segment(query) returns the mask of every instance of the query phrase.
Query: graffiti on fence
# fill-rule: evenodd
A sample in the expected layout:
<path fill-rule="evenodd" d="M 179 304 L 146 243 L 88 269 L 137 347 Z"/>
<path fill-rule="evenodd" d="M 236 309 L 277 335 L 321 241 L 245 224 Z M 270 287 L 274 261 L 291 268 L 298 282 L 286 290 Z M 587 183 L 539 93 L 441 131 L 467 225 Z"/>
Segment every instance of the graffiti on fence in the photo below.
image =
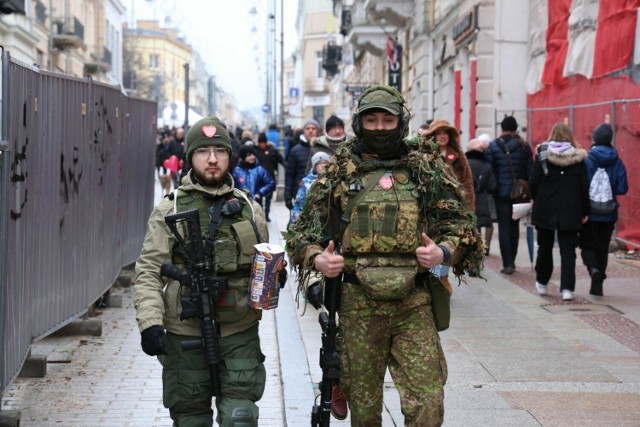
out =
<path fill-rule="evenodd" d="M 73 149 L 73 154 L 69 167 L 65 166 L 65 156 L 62 152 L 60 158 L 62 194 L 61 195 L 65 203 L 69 203 L 72 197 L 76 197 L 78 195 L 80 182 L 82 175 L 82 168 L 79 162 L 79 148 L 74 146 Z"/>

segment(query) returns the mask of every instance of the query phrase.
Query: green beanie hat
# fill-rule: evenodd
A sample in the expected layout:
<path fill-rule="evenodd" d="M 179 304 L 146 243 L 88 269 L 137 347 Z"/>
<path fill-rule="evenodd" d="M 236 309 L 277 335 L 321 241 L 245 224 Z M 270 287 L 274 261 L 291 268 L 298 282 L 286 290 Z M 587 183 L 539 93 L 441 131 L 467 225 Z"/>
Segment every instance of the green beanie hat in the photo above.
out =
<path fill-rule="evenodd" d="M 187 162 L 191 165 L 191 159 L 194 152 L 197 148 L 212 146 L 223 147 L 232 150 L 230 138 L 225 125 L 216 117 L 210 116 L 201 119 L 194 124 L 189 130 L 186 137 L 187 149 Z"/>

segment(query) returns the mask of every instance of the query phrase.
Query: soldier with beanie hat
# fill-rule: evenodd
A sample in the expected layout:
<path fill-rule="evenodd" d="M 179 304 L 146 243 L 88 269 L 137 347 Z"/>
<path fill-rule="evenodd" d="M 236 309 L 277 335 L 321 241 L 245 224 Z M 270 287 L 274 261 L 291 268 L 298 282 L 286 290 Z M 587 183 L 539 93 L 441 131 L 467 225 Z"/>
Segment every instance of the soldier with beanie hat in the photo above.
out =
<path fill-rule="evenodd" d="M 215 393 L 218 425 L 258 426 L 258 408 L 256 403 L 263 395 L 266 377 L 258 330 L 262 312 L 248 305 L 248 284 L 251 273 L 251 262 L 244 249 L 269 240 L 267 224 L 260 205 L 234 186 L 230 171 L 231 142 L 226 127 L 217 117 L 207 117 L 196 122 L 187 134 L 187 160 L 192 167 L 176 190 L 160 202 L 151 213 L 141 253 L 136 263 L 134 302 L 143 351 L 150 356 L 157 356 L 162 365 L 163 401 L 175 425 L 194 425 L 211 426 L 213 422 L 212 397 Z M 186 234 L 175 236 L 166 224 L 174 214 L 195 210 L 201 225 L 193 236 L 182 223 L 177 227 Z M 208 363 L 212 347 L 184 350 L 183 343 L 194 338 L 206 344 L 211 320 L 215 320 L 213 335 L 217 345 L 217 356 L 221 359 L 214 371 Z M 191 284 L 182 284 L 173 277 L 162 277 L 161 267 L 168 261 L 183 275 L 190 275 Z M 203 320 L 204 304 L 196 311 L 183 304 L 186 296 L 191 305 L 202 299 L 214 304 L 209 313 L 214 317 Z M 198 243 L 204 250 L 204 268 L 183 245 L 190 246 L 195 239 L 203 239 Z M 226 287 L 223 301 L 215 296 L 214 289 L 223 281 Z M 206 295 L 207 289 L 192 286 L 205 280 L 212 292 Z M 207 235 L 215 244 L 211 245 L 202 238 Z"/>

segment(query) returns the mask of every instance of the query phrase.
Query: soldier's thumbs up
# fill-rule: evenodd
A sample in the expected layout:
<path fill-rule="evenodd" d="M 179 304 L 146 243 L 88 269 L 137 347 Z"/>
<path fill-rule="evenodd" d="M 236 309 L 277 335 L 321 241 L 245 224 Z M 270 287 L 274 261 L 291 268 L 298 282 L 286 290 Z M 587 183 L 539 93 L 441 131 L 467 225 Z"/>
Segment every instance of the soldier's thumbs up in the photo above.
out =
<path fill-rule="evenodd" d="M 330 278 L 336 277 L 341 273 L 344 266 L 344 258 L 340 255 L 335 255 L 335 243 L 331 240 L 322 253 L 316 256 L 314 260 L 314 266 L 316 270 L 322 273 L 325 277 Z"/>
<path fill-rule="evenodd" d="M 427 247 L 430 245 L 435 244 L 432 239 L 428 237 L 426 233 L 423 232 L 422 235 L 423 246 L 426 247 Z"/>
<path fill-rule="evenodd" d="M 416 257 L 419 265 L 424 268 L 429 269 L 437 265 L 442 263 L 444 259 L 444 254 L 442 249 L 436 245 L 434 241 L 430 238 L 423 232 L 421 236 L 423 245 L 418 247 L 416 250 Z"/>

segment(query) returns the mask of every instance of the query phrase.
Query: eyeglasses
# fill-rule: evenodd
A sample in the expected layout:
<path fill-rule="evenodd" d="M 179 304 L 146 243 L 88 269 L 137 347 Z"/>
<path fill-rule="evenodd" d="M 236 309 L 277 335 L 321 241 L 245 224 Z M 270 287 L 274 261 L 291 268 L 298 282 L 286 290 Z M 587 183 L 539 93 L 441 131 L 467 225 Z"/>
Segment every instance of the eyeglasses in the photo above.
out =
<path fill-rule="evenodd" d="M 216 159 L 220 160 L 225 159 L 229 157 L 229 150 L 225 148 L 219 147 L 213 147 L 209 148 L 204 146 L 203 148 L 199 148 L 195 150 L 193 156 L 198 158 L 202 160 L 209 159 L 212 153 Z"/>

